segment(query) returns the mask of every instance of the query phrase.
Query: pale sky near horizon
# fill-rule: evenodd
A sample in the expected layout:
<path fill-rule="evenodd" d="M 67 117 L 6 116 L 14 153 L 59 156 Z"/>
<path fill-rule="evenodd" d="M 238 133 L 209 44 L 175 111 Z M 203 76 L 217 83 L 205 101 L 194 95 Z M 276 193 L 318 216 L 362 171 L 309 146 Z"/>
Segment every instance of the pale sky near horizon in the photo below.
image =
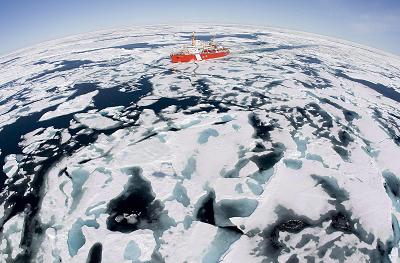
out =
<path fill-rule="evenodd" d="M 118 0 L 114 1 L 104 0 L 79 0 L 62 1 L 40 0 L 36 1 L 24 0 L 0 0 L 0 55 L 25 47 L 48 40 L 90 31 L 134 25 L 142 25 L 204 22 L 220 24 L 224 23 L 249 24 L 280 27 L 315 33 L 340 38 L 380 49 L 400 56 L 400 4 L 400 0 L 310 0 L 306 1 L 286 0 L 275 1 L 261 0 L 242 0 L 220 1 L 216 0 L 190 1 L 171 0 L 167 1 L 156 0 L 150 1 Z"/>

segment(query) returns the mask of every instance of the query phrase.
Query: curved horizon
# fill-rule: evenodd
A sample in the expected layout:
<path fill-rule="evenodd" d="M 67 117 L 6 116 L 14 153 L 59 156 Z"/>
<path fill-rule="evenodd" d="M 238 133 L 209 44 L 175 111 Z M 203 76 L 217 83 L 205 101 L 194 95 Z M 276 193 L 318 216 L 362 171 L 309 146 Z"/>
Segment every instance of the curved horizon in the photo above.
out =
<path fill-rule="evenodd" d="M 378 51 L 387 55 L 393 56 L 400 59 L 400 55 L 380 48 L 342 38 L 328 35 L 306 31 L 283 27 L 274 26 L 266 25 L 248 24 L 230 23 L 219 23 L 203 22 L 185 23 L 176 23 L 168 24 L 164 23 L 154 24 L 132 25 L 127 25 L 116 27 L 101 28 L 89 31 L 71 34 L 55 38 L 45 40 L 22 47 L 10 51 L 5 53 L 0 53 L 0 59 L 11 56 L 15 53 L 21 52 L 53 41 L 57 41 L 69 38 L 98 33 L 103 31 L 112 32 L 117 31 L 123 29 L 127 29 L 137 27 L 141 27 L 170 26 L 181 26 L 185 24 L 189 27 L 205 25 L 210 26 L 225 26 L 248 27 L 252 27 L 260 29 L 284 30 L 293 33 L 300 33 L 323 37 L 328 38 L 336 42 L 341 41 L 346 42 L 340 44 L 351 45 L 357 45 L 364 48 L 368 48 L 368 51 Z M 211 36 L 211 30 L 210 33 Z"/>
<path fill-rule="evenodd" d="M 76 0 L 65 2 L 44 1 L 36 2 L 22 0 L 17 2 L 7 1 L 0 3 L 0 35 L 2 39 L 0 46 L 0 56 L 40 43 L 73 35 L 113 28 L 158 24 L 197 23 L 253 25 L 283 28 L 291 30 L 306 32 L 338 38 L 398 55 L 400 54 L 400 48 L 397 44 L 400 40 L 400 2 L 392 0 L 375 1 L 371 0 L 362 1 L 326 0 L 313 0 L 302 3 L 293 0 L 273 1 L 268 2 L 257 0 L 247 3 L 236 0 L 227 2 L 206 0 L 199 3 L 187 3 L 183 4 L 177 0 L 172 0 L 167 3 L 163 1 L 141 2 L 123 0 L 115 4 L 104 0 L 96 1 L 90 0 L 82 2 Z"/>

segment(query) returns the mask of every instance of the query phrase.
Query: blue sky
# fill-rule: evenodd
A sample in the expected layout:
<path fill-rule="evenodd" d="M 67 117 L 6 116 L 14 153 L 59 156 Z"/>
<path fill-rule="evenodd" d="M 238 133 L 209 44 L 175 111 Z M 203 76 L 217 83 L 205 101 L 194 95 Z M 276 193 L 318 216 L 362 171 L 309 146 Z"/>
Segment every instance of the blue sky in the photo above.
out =
<path fill-rule="evenodd" d="M 235 0 L 225 1 L 219 0 L 185 1 L 175 0 L 155 1 L 114 0 L 71 0 L 67 1 L 55 0 L 0 0 L 0 54 L 2 54 L 48 40 L 74 34 L 108 28 L 123 26 L 168 23 L 188 23 L 197 22 L 251 24 L 281 27 L 326 35 L 341 38 L 381 49 L 395 54 L 400 55 L 400 0 L 289 0 L 270 1 L 266 0 Z"/>

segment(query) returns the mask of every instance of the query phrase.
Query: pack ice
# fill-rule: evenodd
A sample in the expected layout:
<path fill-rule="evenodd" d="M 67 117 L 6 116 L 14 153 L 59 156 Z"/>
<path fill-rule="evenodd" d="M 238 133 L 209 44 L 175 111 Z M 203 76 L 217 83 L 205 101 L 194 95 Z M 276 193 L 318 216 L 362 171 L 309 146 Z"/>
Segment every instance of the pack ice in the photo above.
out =
<path fill-rule="evenodd" d="M 400 212 L 400 58 L 374 49 L 336 39 L 305 33 L 257 26 L 192 25 L 188 26 L 147 26 L 95 32 L 47 42 L 0 57 L 0 227 L 0 262 L 399 262 Z M 231 54 L 221 59 L 182 64 L 170 64 L 169 53 L 176 47 L 189 41 L 193 30 L 201 40 L 208 40 L 210 33 L 217 32 L 216 39 L 231 49 Z"/>

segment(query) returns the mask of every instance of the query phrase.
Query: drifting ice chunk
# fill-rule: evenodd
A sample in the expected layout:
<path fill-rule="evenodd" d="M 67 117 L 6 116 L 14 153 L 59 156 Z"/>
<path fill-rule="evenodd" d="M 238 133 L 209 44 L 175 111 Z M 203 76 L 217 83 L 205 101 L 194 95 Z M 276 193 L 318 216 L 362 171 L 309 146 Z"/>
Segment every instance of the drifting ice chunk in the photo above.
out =
<path fill-rule="evenodd" d="M 112 120 L 112 119 L 105 117 L 98 113 L 81 113 L 79 114 L 75 114 L 75 119 L 82 124 L 88 127 L 89 128 L 97 130 L 105 130 L 118 127 L 121 125 L 121 122 Z"/>
<path fill-rule="evenodd" d="M 4 172 L 9 178 L 15 175 L 18 170 L 18 168 L 17 155 L 13 154 L 9 154 L 11 155 L 6 156 L 5 161 L 5 165 L 4 163 L 3 170 Z"/>
<path fill-rule="evenodd" d="M 139 106 L 148 106 L 156 102 L 161 98 L 157 96 L 147 96 L 143 98 L 136 104 Z"/>
<path fill-rule="evenodd" d="M 63 144 L 67 142 L 71 139 L 71 135 L 69 133 L 67 129 L 66 129 L 62 131 L 61 136 L 61 142 L 59 143 Z"/>
<path fill-rule="evenodd" d="M 100 111 L 99 112 L 101 115 L 106 116 L 115 116 L 119 115 L 122 110 L 124 109 L 124 106 L 117 106 L 113 107 L 110 107 L 103 109 Z"/>
<path fill-rule="evenodd" d="M 98 90 L 91 92 L 77 97 L 71 100 L 65 102 L 58 106 L 56 110 L 47 112 L 41 117 L 39 121 L 43 121 L 57 117 L 70 114 L 72 113 L 81 111 L 88 107 L 92 102 L 93 97 L 98 94 Z"/>

